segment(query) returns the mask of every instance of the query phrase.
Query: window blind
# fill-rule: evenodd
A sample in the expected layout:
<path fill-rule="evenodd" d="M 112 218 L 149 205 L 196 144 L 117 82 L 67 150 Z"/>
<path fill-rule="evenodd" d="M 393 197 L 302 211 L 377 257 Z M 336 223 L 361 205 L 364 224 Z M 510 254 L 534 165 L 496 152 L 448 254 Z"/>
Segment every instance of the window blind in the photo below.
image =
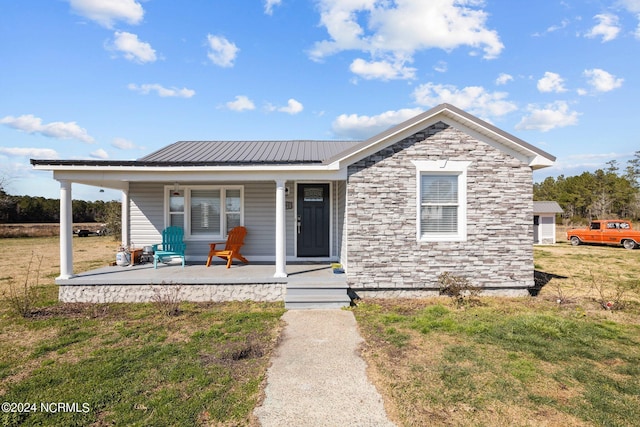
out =
<path fill-rule="evenodd" d="M 421 231 L 423 235 L 434 234 L 456 234 L 458 226 L 458 175 L 430 175 L 426 174 L 421 176 Z"/>
<path fill-rule="evenodd" d="M 220 234 L 220 224 L 221 220 L 220 215 L 220 190 L 191 190 L 191 235 L 206 234 Z"/>

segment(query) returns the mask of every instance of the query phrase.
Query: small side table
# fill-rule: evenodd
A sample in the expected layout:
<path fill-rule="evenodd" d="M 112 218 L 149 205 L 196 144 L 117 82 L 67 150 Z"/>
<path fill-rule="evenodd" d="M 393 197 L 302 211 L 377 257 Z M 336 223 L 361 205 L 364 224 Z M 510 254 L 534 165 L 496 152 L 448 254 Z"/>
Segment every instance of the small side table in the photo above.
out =
<path fill-rule="evenodd" d="M 130 250 L 131 261 L 130 266 L 132 266 L 136 264 L 136 263 L 140 264 L 141 262 L 141 257 L 143 252 L 143 248 L 135 248 Z"/>

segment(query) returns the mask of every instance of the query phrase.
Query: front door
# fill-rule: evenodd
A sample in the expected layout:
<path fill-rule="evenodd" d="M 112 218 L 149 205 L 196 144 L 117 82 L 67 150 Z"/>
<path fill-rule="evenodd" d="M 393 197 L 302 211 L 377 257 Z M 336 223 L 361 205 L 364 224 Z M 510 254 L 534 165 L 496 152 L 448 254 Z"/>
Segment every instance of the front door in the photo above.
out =
<path fill-rule="evenodd" d="M 330 215 L 330 203 L 329 184 L 298 184 L 297 195 L 297 257 L 329 257 L 330 253 L 329 241 Z"/>

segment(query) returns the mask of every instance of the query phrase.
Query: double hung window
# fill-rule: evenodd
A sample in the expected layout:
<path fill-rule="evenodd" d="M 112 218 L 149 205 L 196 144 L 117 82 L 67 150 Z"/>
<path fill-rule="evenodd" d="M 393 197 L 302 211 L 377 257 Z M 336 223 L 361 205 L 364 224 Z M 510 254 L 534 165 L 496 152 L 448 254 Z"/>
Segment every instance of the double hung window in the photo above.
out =
<path fill-rule="evenodd" d="M 232 228 L 243 224 L 243 186 L 187 186 L 176 190 L 171 187 L 166 187 L 167 201 L 167 224 L 184 227 L 186 238 L 199 239 L 224 238 Z"/>
<path fill-rule="evenodd" d="M 421 175 L 421 211 L 420 226 L 423 236 L 435 235 L 448 236 L 454 236 L 458 233 L 459 203 L 458 185 L 459 175 L 434 175 L 426 173 Z"/>
<path fill-rule="evenodd" d="M 417 240 L 421 242 L 440 241 L 466 241 L 466 171 L 470 162 L 462 161 L 413 161 L 417 171 Z"/>

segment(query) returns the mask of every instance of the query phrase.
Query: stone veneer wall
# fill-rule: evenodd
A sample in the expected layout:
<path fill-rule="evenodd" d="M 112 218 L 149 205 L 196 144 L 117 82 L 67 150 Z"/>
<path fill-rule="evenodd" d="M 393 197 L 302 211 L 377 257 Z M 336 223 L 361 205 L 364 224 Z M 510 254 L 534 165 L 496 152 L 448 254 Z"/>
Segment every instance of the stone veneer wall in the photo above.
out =
<path fill-rule="evenodd" d="M 526 288 L 534 286 L 533 256 L 532 189 L 532 170 L 528 165 L 496 148 L 440 122 L 427 129 L 378 152 L 350 166 L 348 170 L 347 193 L 347 213 L 348 283 L 359 296 L 411 297 L 432 295 L 437 293 L 439 275 L 445 271 L 468 278 L 473 285 L 485 287 L 486 294 L 527 295 Z M 467 171 L 467 242 L 440 242 L 418 243 L 416 237 L 417 171 L 411 160 L 444 160 L 473 161 Z"/>
<path fill-rule="evenodd" d="M 260 284 L 198 285 L 194 284 L 170 285 L 59 285 L 59 301 L 64 302 L 104 303 L 125 302 L 150 302 L 158 298 L 176 298 L 182 301 L 207 302 L 240 301 L 246 300 L 270 302 L 283 301 L 286 293 L 286 284 L 282 283 L 274 284 Z"/>

